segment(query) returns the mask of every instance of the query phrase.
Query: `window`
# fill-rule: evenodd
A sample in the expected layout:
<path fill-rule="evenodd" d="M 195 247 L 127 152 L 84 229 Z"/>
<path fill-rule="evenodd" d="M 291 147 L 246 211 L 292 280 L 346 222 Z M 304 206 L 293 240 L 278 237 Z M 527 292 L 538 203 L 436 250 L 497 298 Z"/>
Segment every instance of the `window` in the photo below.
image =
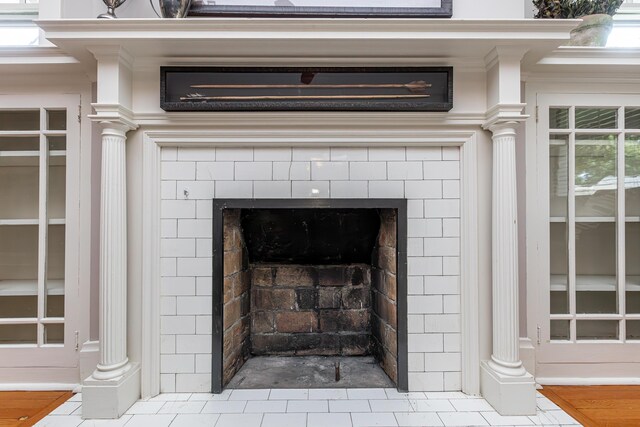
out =
<path fill-rule="evenodd" d="M 609 38 L 607 47 L 640 47 L 640 0 L 626 0 L 614 17 L 614 28 Z"/>
<path fill-rule="evenodd" d="M 550 338 L 555 341 L 616 341 L 627 342 L 640 340 L 640 264 L 637 260 L 640 256 L 640 105 L 599 107 L 581 106 L 558 106 L 549 109 L 549 198 L 550 286 Z"/>
<path fill-rule="evenodd" d="M 0 46 L 23 45 L 37 45 L 39 41 L 39 31 L 32 21 L 38 17 L 39 7 L 39 0 L 0 0 Z"/>
<path fill-rule="evenodd" d="M 13 346 L 29 346 L 38 347 L 63 346 L 65 336 L 65 235 L 67 116 L 66 109 L 41 109 L 0 110 L 0 223 L 0 347 Z"/>

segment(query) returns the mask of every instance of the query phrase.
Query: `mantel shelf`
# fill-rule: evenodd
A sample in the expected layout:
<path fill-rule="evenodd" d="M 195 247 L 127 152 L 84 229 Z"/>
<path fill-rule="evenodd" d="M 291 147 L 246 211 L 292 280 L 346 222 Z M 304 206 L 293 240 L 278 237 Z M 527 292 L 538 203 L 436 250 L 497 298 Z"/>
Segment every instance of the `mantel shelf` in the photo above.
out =
<path fill-rule="evenodd" d="M 357 63 L 359 58 L 381 63 L 384 58 L 391 60 L 397 65 L 402 57 L 411 62 L 417 58 L 437 58 L 443 61 L 459 59 L 474 59 L 482 64 L 495 47 L 514 48 L 538 60 L 568 40 L 570 31 L 581 21 L 577 20 L 536 20 L 532 19 L 508 20 L 353 18 L 191 18 L 178 20 L 148 19 L 87 20 L 83 19 L 51 20 L 37 21 L 49 40 L 61 49 L 86 64 L 95 64 L 94 52 L 98 58 L 104 49 L 122 49 L 132 62 L 152 58 L 215 58 L 218 63 L 221 58 L 255 58 L 257 63 L 260 58 L 286 58 L 297 61 L 307 58 L 349 58 L 351 63 Z"/>

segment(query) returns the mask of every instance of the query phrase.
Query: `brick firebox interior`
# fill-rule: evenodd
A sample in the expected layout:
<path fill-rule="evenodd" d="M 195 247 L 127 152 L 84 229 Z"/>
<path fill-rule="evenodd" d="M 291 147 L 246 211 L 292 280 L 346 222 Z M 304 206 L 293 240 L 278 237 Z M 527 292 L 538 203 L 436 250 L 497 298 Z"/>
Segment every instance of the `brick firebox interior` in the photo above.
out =
<path fill-rule="evenodd" d="M 245 215 L 249 210 L 226 209 L 222 226 L 224 230 L 223 383 L 227 385 L 250 356 L 374 356 L 392 381 L 397 383 L 397 283 L 396 279 L 397 229 L 397 212 L 393 209 L 369 209 L 333 210 L 318 217 L 307 210 L 303 213 L 288 212 L 280 218 L 272 212 L 268 213 L 269 224 L 247 224 L 266 215 Z M 271 228 L 279 237 L 262 232 Z M 335 225 L 338 229 L 317 230 Z M 290 236 L 279 227 L 292 230 Z"/>

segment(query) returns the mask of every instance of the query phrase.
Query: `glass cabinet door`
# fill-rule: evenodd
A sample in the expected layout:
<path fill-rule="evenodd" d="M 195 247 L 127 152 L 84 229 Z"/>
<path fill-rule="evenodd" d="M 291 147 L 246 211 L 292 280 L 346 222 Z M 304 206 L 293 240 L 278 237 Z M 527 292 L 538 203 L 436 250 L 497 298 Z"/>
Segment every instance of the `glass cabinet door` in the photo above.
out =
<path fill-rule="evenodd" d="M 638 325 L 640 318 L 640 108 L 625 106 L 592 107 L 580 106 L 553 106 L 548 109 L 549 249 L 549 338 L 551 342 L 631 342 L 640 340 Z"/>
<path fill-rule="evenodd" d="M 4 359 L 10 349 L 59 349 L 67 347 L 72 340 L 67 323 L 66 273 L 67 169 L 67 148 L 69 127 L 68 106 L 52 108 L 45 107 L 7 110 L 0 109 L 0 358 Z"/>

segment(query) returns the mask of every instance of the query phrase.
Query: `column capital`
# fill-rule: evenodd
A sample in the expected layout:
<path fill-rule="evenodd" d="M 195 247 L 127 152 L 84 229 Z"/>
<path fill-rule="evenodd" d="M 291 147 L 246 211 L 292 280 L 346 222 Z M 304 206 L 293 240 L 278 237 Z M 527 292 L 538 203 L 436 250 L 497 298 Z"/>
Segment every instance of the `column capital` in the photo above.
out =
<path fill-rule="evenodd" d="M 519 123 L 523 122 L 529 118 L 528 114 L 523 116 L 522 112 L 526 105 L 527 104 L 498 104 L 487 111 L 485 123 L 483 125 L 483 129 L 491 131 L 495 135 L 498 133 L 502 133 L 510 128 L 515 130 Z"/>
<path fill-rule="evenodd" d="M 96 113 L 88 116 L 90 120 L 101 125 L 103 133 L 108 130 L 112 132 L 122 132 L 121 136 L 126 136 L 126 133 L 139 127 L 133 118 L 133 112 L 121 105 L 117 104 L 105 104 L 95 103 L 91 105 Z"/>

